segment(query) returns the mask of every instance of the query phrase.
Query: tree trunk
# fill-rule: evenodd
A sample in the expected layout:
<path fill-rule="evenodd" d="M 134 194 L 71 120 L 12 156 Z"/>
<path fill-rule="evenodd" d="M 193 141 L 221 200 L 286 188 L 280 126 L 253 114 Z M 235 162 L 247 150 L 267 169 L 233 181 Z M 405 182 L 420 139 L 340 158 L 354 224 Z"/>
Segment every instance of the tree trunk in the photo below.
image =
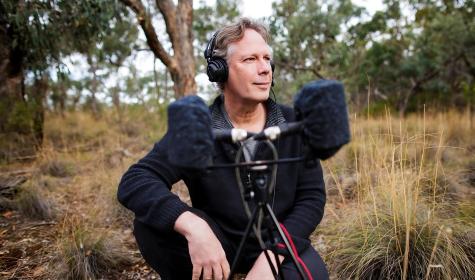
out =
<path fill-rule="evenodd" d="M 172 0 L 156 0 L 156 4 L 162 15 L 165 21 L 166 30 L 173 48 L 173 55 L 169 54 L 164 48 L 162 43 L 158 39 L 156 32 L 152 24 L 151 16 L 147 12 L 143 4 L 140 0 L 120 0 L 136 14 L 138 22 L 142 28 L 147 39 L 147 43 L 154 54 L 167 68 L 170 71 L 174 86 L 175 97 L 178 98 L 183 96 L 196 94 L 195 69 L 195 65 L 193 49 L 193 36 L 192 32 L 193 4 L 193 0 L 179 0 L 176 6 Z"/>
<path fill-rule="evenodd" d="M 41 76 L 43 77 L 38 78 L 35 82 L 32 94 L 33 110 L 33 132 L 38 148 L 42 146 L 43 140 L 44 138 L 43 127 L 45 115 L 44 100 L 45 102 L 46 95 L 48 88 L 48 79 L 46 75 Z"/>
<path fill-rule="evenodd" d="M 8 35 L 7 30 L 5 26 L 0 26 L 0 65 L 0 158 L 10 160 L 17 157 L 30 156 L 36 151 L 36 147 L 32 127 L 33 114 L 30 104 L 25 100 L 23 58 L 23 54 L 18 48 L 10 48 L 11 44 L 11 39 Z"/>
<path fill-rule="evenodd" d="M 117 113 L 119 125 L 123 123 L 123 114 L 119 91 L 119 90 L 115 88 L 111 90 L 112 96 L 112 102 Z"/>
<path fill-rule="evenodd" d="M 99 83 L 97 75 L 97 69 L 96 60 L 95 62 L 89 54 L 87 60 L 89 64 L 89 71 L 92 75 L 91 85 L 90 86 L 89 90 L 91 93 L 91 101 L 90 99 L 91 110 L 95 119 L 99 119 L 100 115 L 98 106 L 97 101 L 96 95 L 98 88 Z"/>
<path fill-rule="evenodd" d="M 12 115 L 17 107 L 22 105 L 26 105 L 24 98 L 23 83 L 23 67 L 22 63 L 23 57 L 19 51 L 10 49 L 9 46 L 10 39 L 7 35 L 7 31 L 0 25 L 0 40 L 3 44 L 0 44 L 0 120 L 0 133 L 7 133 L 21 129 L 27 131 L 29 130 L 25 127 L 17 127 L 21 124 Z"/>
<path fill-rule="evenodd" d="M 63 119 L 65 117 L 66 103 L 67 94 L 67 90 L 63 82 L 61 82 L 59 86 L 59 98 L 58 102 L 60 114 Z"/>

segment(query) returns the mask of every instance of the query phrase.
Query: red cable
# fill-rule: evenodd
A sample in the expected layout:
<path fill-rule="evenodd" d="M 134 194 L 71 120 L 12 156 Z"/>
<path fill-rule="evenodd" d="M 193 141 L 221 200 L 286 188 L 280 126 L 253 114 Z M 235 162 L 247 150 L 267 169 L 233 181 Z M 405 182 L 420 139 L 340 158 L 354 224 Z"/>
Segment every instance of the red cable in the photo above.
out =
<path fill-rule="evenodd" d="M 310 280 L 314 280 L 308 268 L 298 254 L 298 253 L 291 237 L 284 225 L 281 223 L 280 222 L 280 226 L 290 243 L 292 251 L 296 257 L 297 261 L 301 264 L 305 271 L 309 279 Z"/>

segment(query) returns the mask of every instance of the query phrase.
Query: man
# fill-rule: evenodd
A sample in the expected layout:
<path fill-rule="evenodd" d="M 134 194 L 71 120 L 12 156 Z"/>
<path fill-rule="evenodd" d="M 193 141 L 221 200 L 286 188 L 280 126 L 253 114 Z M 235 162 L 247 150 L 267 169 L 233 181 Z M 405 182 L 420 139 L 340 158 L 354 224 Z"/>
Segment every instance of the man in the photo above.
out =
<path fill-rule="evenodd" d="M 127 171 L 120 182 L 118 196 L 120 202 L 135 213 L 134 233 L 141 252 L 147 262 L 165 279 L 223 279 L 228 277 L 231 263 L 235 256 L 239 242 L 244 233 L 248 218 L 244 211 L 233 169 L 217 169 L 204 174 L 185 170 L 172 166 L 167 159 L 167 151 L 170 146 L 169 138 L 167 134 L 154 147 L 152 151 Z M 269 97 L 272 81 L 271 50 L 268 44 L 269 35 L 265 26 L 257 22 L 244 18 L 234 24 L 226 26 L 216 33 L 209 45 L 211 54 L 207 58 L 209 63 L 214 59 L 224 58 L 226 70 L 217 80 L 222 93 L 210 107 L 213 129 L 240 128 L 252 132 L 260 132 L 266 127 L 296 120 L 292 109 L 275 103 Z M 272 207 L 279 221 L 289 233 L 306 270 L 316 279 L 329 279 L 323 260 L 310 244 L 309 237 L 322 218 L 325 201 L 325 193 L 321 167 L 316 161 L 313 165 L 298 163 L 279 166 L 275 191 L 272 200 Z M 246 279 L 274 279 L 270 267 L 255 238 L 251 238 L 245 247 L 238 271 L 247 274 Z M 280 139 L 275 143 L 281 158 L 302 155 L 302 143 L 300 137 L 294 136 Z M 230 143 L 215 143 L 214 163 L 233 163 L 239 145 Z M 171 186 L 182 178 L 189 189 L 193 207 L 189 207 L 170 191 Z M 300 279 L 295 266 L 284 250 L 278 257 L 283 266 L 284 279 Z M 248 144 L 246 156 L 256 159 L 269 157 L 269 148 L 256 142 Z M 250 174 L 243 170 L 242 179 L 248 185 Z"/>

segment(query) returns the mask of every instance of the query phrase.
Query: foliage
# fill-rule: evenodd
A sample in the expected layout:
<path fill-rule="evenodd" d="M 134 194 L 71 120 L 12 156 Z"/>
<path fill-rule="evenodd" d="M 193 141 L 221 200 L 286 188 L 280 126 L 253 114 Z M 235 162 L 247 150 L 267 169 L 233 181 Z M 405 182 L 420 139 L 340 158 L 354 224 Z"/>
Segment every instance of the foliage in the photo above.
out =
<path fill-rule="evenodd" d="M 274 54 L 278 74 L 276 90 L 288 101 L 301 85 L 313 79 L 328 78 L 343 80 L 355 109 L 362 109 L 368 104 L 367 99 L 386 102 L 404 114 L 407 110 L 414 111 L 423 109 L 422 103 L 462 106 L 471 104 L 475 74 L 474 70 L 475 56 L 475 26 L 473 20 L 475 6 L 474 1 L 384 1 L 385 8 L 377 12 L 367 21 L 367 14 L 363 8 L 355 6 L 351 1 L 324 1 L 320 2 L 300 0 L 300 1 L 281 1 L 274 4 L 274 13 L 270 19 L 271 30 L 274 37 Z"/>
<path fill-rule="evenodd" d="M 10 48 L 23 55 L 26 68 L 33 71 L 42 71 L 56 63 L 61 64 L 61 57 L 75 51 L 86 52 L 92 44 L 100 40 L 103 35 L 103 31 L 109 29 L 110 19 L 120 14 L 119 6 L 116 1 L 106 1 L 102 0 L 73 2 L 69 1 L 26 1 L 6 0 L 0 4 L 1 24 L 8 29 L 11 41 L 6 42 Z"/>
<path fill-rule="evenodd" d="M 273 53 L 277 71 L 276 92 L 289 102 L 292 95 L 305 83 L 311 80 L 334 77 L 340 79 L 344 76 L 338 73 L 338 67 L 349 63 L 348 58 L 349 49 L 345 44 L 337 39 L 342 32 L 345 25 L 353 18 L 361 14 L 362 9 L 353 5 L 351 1 L 324 1 L 320 2 L 305 0 L 298 1 L 283 1 L 273 4 L 274 13 L 270 19 L 270 28 L 273 39 Z"/>
<path fill-rule="evenodd" d="M 193 28 L 194 34 L 196 40 L 195 45 L 195 55 L 200 63 L 198 63 L 198 72 L 202 72 L 205 71 L 204 66 L 204 61 L 203 52 L 209 39 L 211 38 L 212 34 L 218 30 L 222 26 L 230 23 L 237 19 L 240 15 L 238 7 L 242 4 L 240 0 L 230 0 L 218 1 L 212 6 L 208 6 L 204 0 L 201 0 L 198 6 L 194 10 Z"/>

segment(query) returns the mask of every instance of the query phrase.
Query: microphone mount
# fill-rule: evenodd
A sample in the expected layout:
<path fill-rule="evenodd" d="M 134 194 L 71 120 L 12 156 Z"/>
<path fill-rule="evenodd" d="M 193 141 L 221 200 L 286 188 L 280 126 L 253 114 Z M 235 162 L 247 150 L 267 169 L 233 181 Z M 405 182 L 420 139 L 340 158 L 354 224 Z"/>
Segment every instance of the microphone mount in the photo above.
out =
<path fill-rule="evenodd" d="M 257 239 L 259 245 L 265 255 L 266 259 L 270 266 L 275 279 L 283 279 L 282 266 L 277 256 L 277 244 L 278 236 L 283 241 L 286 249 L 302 279 L 308 279 L 308 277 L 293 251 L 289 241 L 283 231 L 273 211 L 270 201 L 275 198 L 275 188 L 278 164 L 299 162 L 305 160 L 305 157 L 297 157 L 278 160 L 278 153 L 274 144 L 270 139 L 275 139 L 279 136 L 284 135 L 277 126 L 262 134 L 263 136 L 255 137 L 259 134 L 255 134 L 246 138 L 244 137 L 239 141 L 241 145 L 235 157 L 235 162 L 232 164 L 225 164 L 210 166 L 209 169 L 222 168 L 235 168 L 235 175 L 244 209 L 249 219 L 243 236 L 241 240 L 234 259 L 232 263 L 230 274 L 228 279 L 232 279 L 240 260 L 243 250 L 252 230 Z M 245 145 L 244 141 L 250 137 L 254 137 L 259 141 L 263 141 L 272 150 L 272 159 L 266 160 L 248 161 L 242 162 Z M 228 131 L 219 135 L 216 139 L 234 141 L 233 134 Z M 250 182 L 244 185 L 241 176 L 242 167 L 247 169 Z M 271 247 L 267 246 L 263 239 L 262 231 L 264 230 L 268 234 Z M 277 268 L 275 268 L 268 252 L 269 249 L 273 251 Z M 251 201 L 254 201 L 255 207 L 251 210 Z M 241 132 L 241 136 L 246 135 Z M 269 139 L 261 139 L 264 137 Z"/>

